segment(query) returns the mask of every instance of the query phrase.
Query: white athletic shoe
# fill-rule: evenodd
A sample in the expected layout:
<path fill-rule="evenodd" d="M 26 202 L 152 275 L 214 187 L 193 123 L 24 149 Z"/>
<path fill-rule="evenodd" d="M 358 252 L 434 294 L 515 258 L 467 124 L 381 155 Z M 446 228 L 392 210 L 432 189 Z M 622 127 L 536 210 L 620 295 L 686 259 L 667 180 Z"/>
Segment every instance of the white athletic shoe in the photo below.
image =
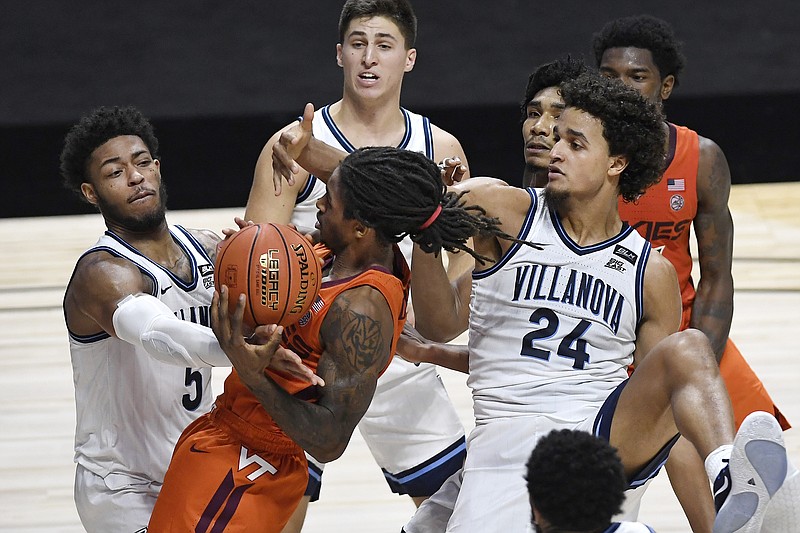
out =
<path fill-rule="evenodd" d="M 800 531 L 800 475 L 788 459 L 780 426 L 774 416 L 764 412 L 754 412 L 745 418 L 734 440 L 730 460 L 731 492 L 718 512 L 714 526 L 713 533 L 733 533 L 785 532 Z"/>

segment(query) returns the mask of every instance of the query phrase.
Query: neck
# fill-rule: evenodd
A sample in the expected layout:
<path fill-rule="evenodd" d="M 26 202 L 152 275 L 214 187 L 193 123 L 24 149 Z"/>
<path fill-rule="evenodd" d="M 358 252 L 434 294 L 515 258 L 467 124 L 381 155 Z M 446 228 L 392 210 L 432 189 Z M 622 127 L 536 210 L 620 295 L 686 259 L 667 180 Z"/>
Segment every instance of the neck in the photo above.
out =
<path fill-rule="evenodd" d="M 132 230 L 114 222 L 106 219 L 107 228 L 152 261 L 161 265 L 180 277 L 185 279 L 188 274 L 185 271 L 186 257 L 183 250 L 173 239 L 165 219 L 153 229 L 141 231 Z"/>
<path fill-rule="evenodd" d="M 622 228 L 622 222 L 618 212 L 617 199 L 615 197 L 605 202 L 596 197 L 593 201 L 580 200 L 573 198 L 567 198 L 562 201 L 551 202 L 550 206 L 555 208 L 564 229 L 573 241 L 580 246 L 589 246 L 603 242 L 619 234 Z"/>
<path fill-rule="evenodd" d="M 355 126 L 376 131 L 388 131 L 404 126 L 404 119 L 400 109 L 400 93 L 390 98 L 379 100 L 370 100 L 344 96 L 342 100 L 331 106 L 331 113 L 340 127 L 351 127 Z"/>
<path fill-rule="evenodd" d="M 523 187 L 529 187 L 542 188 L 546 186 L 548 182 L 548 168 L 535 167 L 531 165 L 526 165 L 523 173 L 523 177 L 522 181 Z"/>
<path fill-rule="evenodd" d="M 141 230 L 131 228 L 111 219 L 105 218 L 105 224 L 108 230 L 114 233 L 130 244 L 136 246 L 135 243 L 150 242 L 155 242 L 171 240 L 171 237 L 166 219 L 161 219 L 163 220 L 152 228 Z"/>
<path fill-rule="evenodd" d="M 364 249 L 355 249 L 355 246 L 351 245 L 334 255 L 333 263 L 328 277 L 333 280 L 346 278 L 358 275 L 367 270 L 373 267 L 381 267 L 392 272 L 394 264 L 394 252 L 392 246 L 369 246 Z"/>

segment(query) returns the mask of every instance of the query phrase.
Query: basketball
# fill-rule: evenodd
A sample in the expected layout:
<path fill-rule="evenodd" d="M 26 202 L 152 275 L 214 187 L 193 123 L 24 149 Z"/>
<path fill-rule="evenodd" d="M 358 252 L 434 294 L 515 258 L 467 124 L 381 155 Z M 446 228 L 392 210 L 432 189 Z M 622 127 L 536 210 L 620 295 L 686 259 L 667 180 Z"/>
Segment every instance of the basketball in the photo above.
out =
<path fill-rule="evenodd" d="M 235 310 L 239 295 L 246 294 L 247 300 L 244 315 L 244 322 L 252 327 L 267 324 L 291 325 L 305 315 L 317 297 L 321 280 L 320 266 L 314 254 L 311 243 L 295 229 L 285 225 L 266 223 L 246 227 L 223 241 L 217 255 L 215 269 L 215 287 L 220 288 L 224 283 L 229 289 L 229 307 L 231 314 Z"/>

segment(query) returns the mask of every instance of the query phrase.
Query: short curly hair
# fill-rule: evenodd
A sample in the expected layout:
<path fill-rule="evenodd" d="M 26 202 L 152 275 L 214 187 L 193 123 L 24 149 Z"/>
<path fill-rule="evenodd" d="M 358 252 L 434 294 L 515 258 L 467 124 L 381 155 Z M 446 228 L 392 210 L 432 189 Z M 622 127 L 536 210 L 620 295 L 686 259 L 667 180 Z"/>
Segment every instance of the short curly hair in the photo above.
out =
<path fill-rule="evenodd" d="M 521 115 L 520 119 L 521 123 L 525 121 L 527 117 L 527 107 L 529 102 L 542 90 L 552 87 L 559 87 L 564 83 L 576 78 L 588 70 L 584 62 L 567 56 L 566 58 L 553 61 L 539 66 L 529 77 L 524 98 L 520 105 Z"/>
<path fill-rule="evenodd" d="M 620 80 L 604 78 L 594 73 L 587 73 L 563 85 L 561 90 L 566 106 L 580 109 L 600 120 L 603 126 L 603 135 L 609 146 L 609 155 L 626 157 L 629 163 L 620 176 L 619 191 L 625 201 L 634 201 L 649 187 L 660 180 L 665 166 L 665 145 L 664 116 L 657 106 L 645 100 L 637 91 L 624 85 Z"/>
<path fill-rule="evenodd" d="M 622 463 L 615 449 L 604 440 L 582 431 L 563 429 L 552 431 L 538 441 L 527 463 L 526 481 L 531 503 L 551 525 L 559 530 L 582 531 L 601 531 L 610 525 L 613 516 L 620 512 L 627 483 Z"/>
<path fill-rule="evenodd" d="M 132 135 L 140 137 L 149 150 L 152 157 L 157 159 L 159 145 L 153 127 L 146 117 L 137 108 L 132 107 L 99 107 L 83 117 L 73 126 L 65 137 L 63 148 L 60 155 L 60 168 L 64 186 L 82 197 L 81 184 L 88 181 L 87 165 L 94 150 L 112 138 L 127 135 Z"/>
<path fill-rule="evenodd" d="M 406 50 L 414 47 L 417 34 L 417 18 L 410 3 L 406 0 L 346 0 L 341 12 L 338 27 L 340 43 L 344 43 L 345 34 L 352 20 L 365 17 L 384 17 L 390 19 L 399 29 L 404 38 Z"/>
<path fill-rule="evenodd" d="M 610 48 L 618 48 L 633 47 L 649 50 L 663 80 L 668 75 L 674 76 L 676 88 L 679 84 L 680 75 L 684 68 L 686 59 L 682 51 L 682 44 L 676 37 L 670 24 L 663 20 L 649 15 L 640 15 L 616 19 L 606 24 L 593 38 L 593 50 L 597 66 L 601 64 L 603 53 Z"/>

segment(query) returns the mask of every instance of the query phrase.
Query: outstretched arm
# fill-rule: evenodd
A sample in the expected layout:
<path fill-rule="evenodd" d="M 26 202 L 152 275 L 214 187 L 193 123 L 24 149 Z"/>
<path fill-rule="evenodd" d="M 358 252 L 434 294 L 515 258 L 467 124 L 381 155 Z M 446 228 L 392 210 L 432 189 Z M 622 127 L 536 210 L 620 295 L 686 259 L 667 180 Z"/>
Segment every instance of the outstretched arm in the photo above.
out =
<path fill-rule="evenodd" d="M 637 330 L 634 357 L 634 364 L 638 366 L 658 342 L 679 330 L 681 315 L 681 300 L 676 271 L 670 262 L 660 254 L 651 252 L 646 266 L 644 280 L 644 315 Z"/>
<path fill-rule="evenodd" d="M 731 274 L 733 242 L 733 222 L 728 206 L 731 183 L 730 171 L 722 150 L 712 140 L 700 137 L 700 158 L 697 183 L 698 207 L 694 225 L 698 246 L 700 277 L 693 306 L 690 326 L 704 332 L 708 337 L 714 350 L 717 361 L 721 360 L 729 334 L 733 311 L 733 279 Z"/>

